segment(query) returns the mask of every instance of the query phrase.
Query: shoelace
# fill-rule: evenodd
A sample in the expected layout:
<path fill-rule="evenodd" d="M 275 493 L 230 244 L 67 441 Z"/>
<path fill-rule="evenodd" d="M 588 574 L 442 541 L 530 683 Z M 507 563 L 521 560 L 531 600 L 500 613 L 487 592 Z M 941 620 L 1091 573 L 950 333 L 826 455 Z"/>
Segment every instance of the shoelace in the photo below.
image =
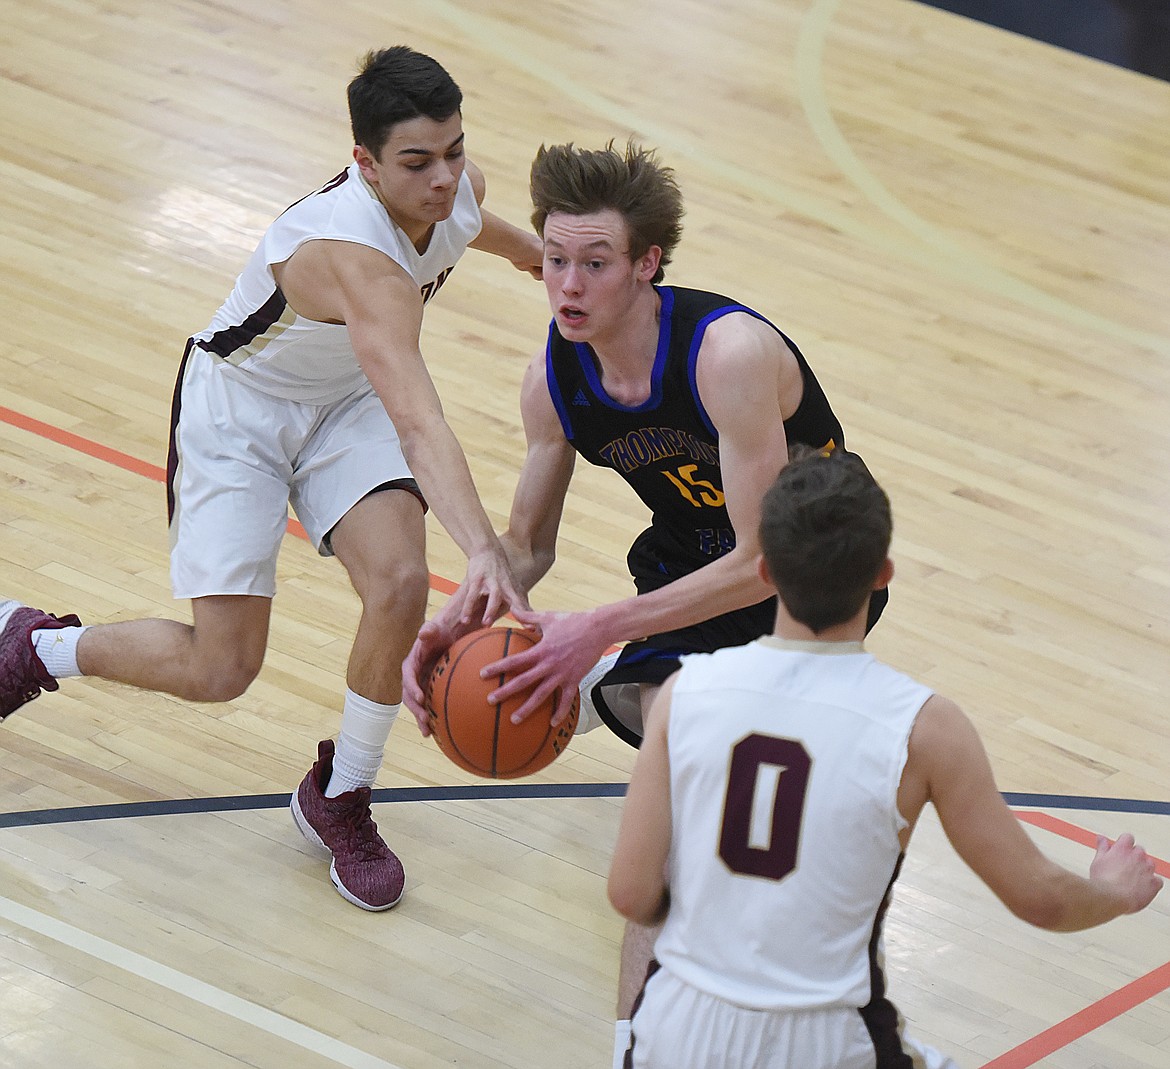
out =
<path fill-rule="evenodd" d="M 348 837 L 350 846 L 354 853 L 359 854 L 363 860 L 378 860 L 386 858 L 390 852 L 377 833 L 377 825 L 373 820 L 368 800 L 369 794 L 366 790 L 364 802 L 354 806 L 350 813 L 346 814 L 344 821 L 350 831 Z"/>

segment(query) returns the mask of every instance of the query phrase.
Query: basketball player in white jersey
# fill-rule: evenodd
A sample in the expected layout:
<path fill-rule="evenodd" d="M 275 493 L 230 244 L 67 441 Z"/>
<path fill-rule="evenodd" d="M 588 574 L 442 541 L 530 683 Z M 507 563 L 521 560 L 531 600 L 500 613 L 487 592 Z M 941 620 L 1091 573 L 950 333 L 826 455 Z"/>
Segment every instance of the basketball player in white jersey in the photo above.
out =
<path fill-rule="evenodd" d="M 857 457 L 837 452 L 792 461 L 763 499 L 760 574 L 774 584 L 780 596 L 774 633 L 742 646 L 689 657 L 654 699 L 627 796 L 609 879 L 609 899 L 623 916 L 644 925 L 664 921 L 635 1014 L 625 1066 L 643 1069 L 953 1069 L 956 1063 L 902 1035 L 900 1016 L 885 996 L 881 936 L 885 910 L 916 820 L 927 802 L 934 804 L 951 844 L 1010 910 L 1026 922 L 1058 932 L 1084 929 L 1146 907 L 1161 888 L 1151 860 L 1130 836 L 1100 841 L 1087 879 L 1057 865 L 1041 853 L 1003 802 L 977 731 L 956 705 L 868 655 L 862 645 L 869 592 L 890 581 L 890 512 L 887 498 Z"/>
<path fill-rule="evenodd" d="M 460 88 L 437 62 L 402 45 L 369 54 L 347 89 L 355 146 L 350 166 L 277 217 L 209 326 L 189 340 L 175 393 L 168 474 L 174 596 L 192 599 L 193 627 L 161 619 L 82 628 L 76 616 L 58 617 L 10 601 L 0 603 L 0 716 L 5 716 L 65 676 L 93 675 L 198 701 L 228 701 L 242 694 L 262 667 L 279 551 L 290 503 L 320 554 L 338 556 L 363 604 L 350 659 L 338 742 L 327 740 L 292 800 L 293 817 L 305 837 L 331 854 L 331 878 L 343 897 L 367 910 L 393 907 L 405 888 L 402 866 L 380 837 L 370 815 L 369 797 L 401 699 L 401 663 L 423 621 L 428 587 L 423 518 L 427 503 L 468 558 L 468 574 L 492 620 L 505 605 L 524 604 L 418 348 L 423 310 L 468 246 L 497 254 L 539 278 L 542 250 L 538 239 L 482 209 L 484 177 L 464 156 Z"/>

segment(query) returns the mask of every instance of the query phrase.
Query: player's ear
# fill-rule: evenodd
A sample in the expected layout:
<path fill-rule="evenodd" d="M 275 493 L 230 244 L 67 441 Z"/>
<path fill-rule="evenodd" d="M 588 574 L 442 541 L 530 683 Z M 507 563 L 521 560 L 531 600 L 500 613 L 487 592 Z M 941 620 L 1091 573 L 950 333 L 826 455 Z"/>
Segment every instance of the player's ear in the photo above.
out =
<path fill-rule="evenodd" d="M 764 583 L 771 587 L 775 587 L 765 556 L 761 554 L 757 556 L 756 566 L 757 574 Z"/>
<path fill-rule="evenodd" d="M 357 163 L 362 174 L 368 179 L 377 177 L 374 171 L 374 164 L 377 162 L 372 153 L 364 146 L 360 144 L 355 144 L 353 151 L 353 158 Z"/>
<path fill-rule="evenodd" d="M 652 281 L 658 270 L 662 253 L 661 247 L 653 245 L 635 262 L 636 272 L 639 279 L 643 281 Z"/>
<path fill-rule="evenodd" d="M 882 589 L 888 586 L 894 575 L 894 564 L 891 558 L 887 557 L 879 571 L 873 585 L 874 590 Z"/>

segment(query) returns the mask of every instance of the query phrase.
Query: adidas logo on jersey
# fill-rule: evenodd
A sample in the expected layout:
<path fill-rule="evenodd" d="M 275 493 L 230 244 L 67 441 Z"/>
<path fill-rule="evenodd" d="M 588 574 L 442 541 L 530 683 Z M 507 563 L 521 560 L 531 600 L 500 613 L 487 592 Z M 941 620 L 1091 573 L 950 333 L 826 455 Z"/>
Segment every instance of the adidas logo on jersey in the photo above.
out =
<path fill-rule="evenodd" d="M 591 407 L 590 402 L 584 393 L 583 390 L 579 389 L 576 394 L 572 402 L 573 406 Z"/>

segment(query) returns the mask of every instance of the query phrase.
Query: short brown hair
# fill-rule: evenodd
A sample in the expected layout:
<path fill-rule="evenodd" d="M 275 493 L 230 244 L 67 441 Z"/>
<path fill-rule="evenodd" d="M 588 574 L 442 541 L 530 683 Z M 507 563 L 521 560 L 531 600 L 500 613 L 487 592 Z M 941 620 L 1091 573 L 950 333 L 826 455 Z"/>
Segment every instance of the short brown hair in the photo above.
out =
<path fill-rule="evenodd" d="M 531 219 L 538 234 L 543 235 L 545 222 L 553 211 L 578 216 L 611 209 L 622 216 L 629 234 L 629 257 L 634 262 L 655 245 L 662 250 L 658 271 L 651 281 L 659 283 L 681 237 L 684 209 L 681 194 L 672 169 L 660 163 L 654 150 L 642 148 L 630 140 L 623 154 L 614 148 L 613 140 L 602 150 L 577 149 L 572 143 L 540 147 L 531 167 L 530 188 L 534 211 Z"/>
<path fill-rule="evenodd" d="M 868 600 L 888 554 L 892 533 L 892 519 L 889 500 L 859 457 L 839 449 L 826 454 L 816 452 L 789 461 L 763 499 L 759 541 L 773 582 L 790 616 L 817 633 L 851 619 Z"/>

